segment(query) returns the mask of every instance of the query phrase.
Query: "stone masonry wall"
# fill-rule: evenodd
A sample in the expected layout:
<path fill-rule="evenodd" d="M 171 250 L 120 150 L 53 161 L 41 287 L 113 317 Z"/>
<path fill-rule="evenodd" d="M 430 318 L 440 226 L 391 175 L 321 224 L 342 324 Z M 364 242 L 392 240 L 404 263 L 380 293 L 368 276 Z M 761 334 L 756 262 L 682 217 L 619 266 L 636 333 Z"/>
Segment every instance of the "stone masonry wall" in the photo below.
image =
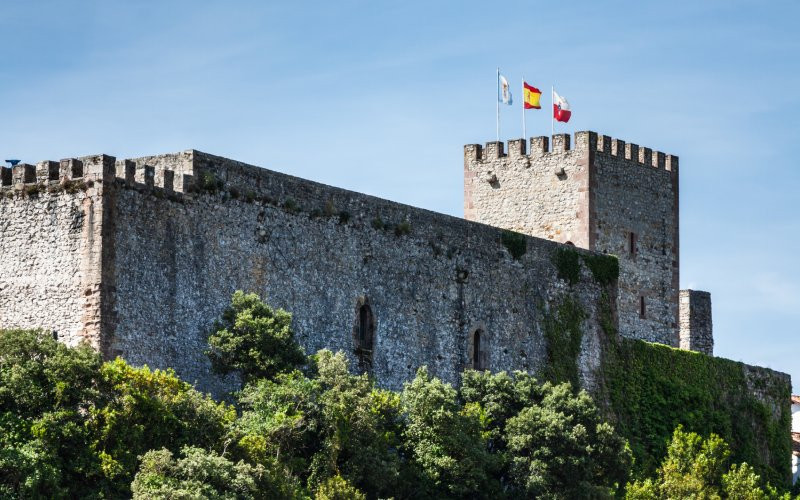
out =
<path fill-rule="evenodd" d="M 105 321 L 101 285 L 113 247 L 105 244 L 103 228 L 104 202 L 108 195 L 105 185 L 114 178 L 109 157 L 101 155 L 57 162 L 42 162 L 35 166 L 23 164 L 0 170 L 0 256 L 0 328 L 41 328 L 52 331 L 61 340 L 71 346 L 87 340 L 96 349 L 103 349 L 101 332 Z"/>
<path fill-rule="evenodd" d="M 465 146 L 464 175 L 464 214 L 467 219 L 563 243 L 569 242 L 581 248 L 589 248 L 589 192 L 588 188 L 589 170 L 584 147 L 570 149 L 570 135 L 553 136 L 553 152 L 548 152 L 549 139 L 545 137 L 531 138 L 530 154 L 526 154 L 525 140 L 510 140 L 508 155 L 504 151 L 503 142 L 488 143 L 485 148 L 475 144 Z"/>
<path fill-rule="evenodd" d="M 550 259 L 558 244 L 527 237 L 527 252 L 516 261 L 501 243 L 499 229 L 319 184 L 202 153 L 192 152 L 186 157 L 201 192 L 179 193 L 119 180 L 114 211 L 116 259 L 116 324 L 111 350 L 135 364 L 175 368 L 181 376 L 217 393 L 232 383 L 212 378 L 203 352 L 212 322 L 228 304 L 235 289 L 258 292 L 271 304 L 293 312 L 296 335 L 309 353 L 322 348 L 345 351 L 356 363 L 355 335 L 359 304 L 368 303 L 374 315 L 376 337 L 371 370 L 381 385 L 397 389 L 423 365 L 448 382 L 458 382 L 458 374 L 472 363 L 470 349 L 473 332 L 480 330 L 486 368 L 536 370 L 544 367 L 546 348 L 541 326 L 550 306 L 562 300 L 569 288 L 558 276 Z M 574 291 L 587 316 L 580 366 L 585 386 L 592 387 L 600 358 L 600 330 L 597 305 L 601 292 L 588 273 Z M 142 170 L 149 163 L 132 160 Z M 164 158 L 150 163 L 170 163 Z"/>
<path fill-rule="evenodd" d="M 678 161 L 677 157 L 656 152 L 604 136 L 597 136 L 597 148 L 590 148 L 593 171 L 591 188 L 593 207 L 593 250 L 616 255 L 620 257 L 620 274 L 618 299 L 620 331 L 631 337 L 678 346 L 679 247 L 678 242 Z"/>
<path fill-rule="evenodd" d="M 697 351 L 713 356 L 713 330 L 711 300 L 710 293 L 702 291 L 688 290 L 680 290 L 680 348 Z"/>
<path fill-rule="evenodd" d="M 604 253 L 617 255 L 620 259 L 618 306 L 621 335 L 677 346 L 678 296 L 678 186 L 677 157 L 656 152 L 591 132 L 577 132 L 572 147 L 569 134 L 552 136 L 553 148 L 548 152 L 548 137 L 537 137 L 530 139 L 531 153 L 526 155 L 524 140 L 510 141 L 507 156 L 501 143 L 488 143 L 485 148 L 475 145 L 465 146 L 465 218 Z M 635 252 L 630 251 L 632 233 Z"/>

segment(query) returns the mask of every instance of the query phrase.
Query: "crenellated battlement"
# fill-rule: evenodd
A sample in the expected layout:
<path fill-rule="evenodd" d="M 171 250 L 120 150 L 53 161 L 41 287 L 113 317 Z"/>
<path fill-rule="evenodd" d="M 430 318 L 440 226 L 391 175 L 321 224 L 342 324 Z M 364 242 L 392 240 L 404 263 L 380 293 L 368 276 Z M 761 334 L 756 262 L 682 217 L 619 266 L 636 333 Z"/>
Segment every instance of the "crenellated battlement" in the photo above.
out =
<path fill-rule="evenodd" d="M 102 154 L 75 158 L 68 158 L 57 161 L 47 160 L 39 162 L 35 165 L 21 163 L 11 167 L 0 167 L 0 191 L 44 190 L 77 182 L 90 183 L 118 180 L 131 187 L 146 189 L 160 188 L 167 192 L 176 192 L 181 193 L 190 191 L 194 185 L 195 174 L 192 156 L 193 150 L 181 153 L 133 159 L 116 160 L 114 157 Z"/>
<path fill-rule="evenodd" d="M 601 135 L 590 131 L 579 131 L 574 134 L 574 143 L 570 134 L 557 134 L 550 137 L 545 136 L 531 137 L 528 143 L 523 139 L 512 139 L 507 143 L 494 141 L 486 143 L 483 147 L 479 144 L 469 144 L 464 146 L 465 166 L 470 162 L 491 163 L 498 159 L 505 158 L 513 159 L 526 158 L 531 160 L 558 155 L 587 153 L 604 154 L 636 164 L 677 173 L 678 167 L 678 156 L 657 151 L 605 135 Z"/>
<path fill-rule="evenodd" d="M 34 165 L 25 163 L 21 163 L 11 167 L 0 167 L 0 190 L 9 191 L 20 191 L 37 187 L 46 188 L 65 184 L 76 181 L 89 182 L 99 182 L 113 179 L 114 172 L 113 168 L 114 158 L 103 154 L 76 158 L 70 158 L 57 161 L 42 161 Z"/>

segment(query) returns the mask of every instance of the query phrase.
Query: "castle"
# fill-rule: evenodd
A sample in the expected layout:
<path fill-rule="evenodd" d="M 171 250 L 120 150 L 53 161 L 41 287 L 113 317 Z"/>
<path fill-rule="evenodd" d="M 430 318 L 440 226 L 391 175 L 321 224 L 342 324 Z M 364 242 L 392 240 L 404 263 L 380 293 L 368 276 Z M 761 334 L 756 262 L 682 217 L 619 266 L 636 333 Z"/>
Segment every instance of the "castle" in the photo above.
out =
<path fill-rule="evenodd" d="M 710 296 L 704 292 L 679 289 L 678 158 L 592 132 L 577 132 L 573 138 L 563 135 L 510 141 L 507 154 L 502 142 L 464 146 L 464 220 L 317 183 L 195 151 L 125 160 L 101 155 L 1 168 L 0 327 L 44 327 L 69 345 L 87 341 L 107 357 L 121 355 L 134 364 L 175 368 L 180 376 L 214 392 L 231 384 L 211 374 L 204 353 L 207 332 L 236 289 L 257 291 L 272 304 L 294 312 L 297 338 L 310 353 L 324 347 L 346 351 L 362 370 L 370 371 L 380 383 L 397 389 L 421 364 L 451 383 L 465 367 L 537 371 L 546 361 L 545 325 L 550 309 L 570 292 L 585 313 L 580 359 L 582 381 L 591 388 L 599 361 L 602 296 L 612 294 L 613 318 L 620 335 L 713 354 Z M 562 278 L 553 262 L 554 251 L 571 247 L 619 257 L 619 280 L 610 287 L 583 278 L 574 287 Z M 523 253 L 514 252 L 507 239 L 522 243 Z"/>
<path fill-rule="evenodd" d="M 571 380 L 592 392 L 636 443 L 658 440 L 681 422 L 713 414 L 704 424 L 738 441 L 740 455 L 781 481 L 789 478 L 791 381 L 787 374 L 714 357 L 709 293 L 679 289 L 678 158 L 590 132 L 518 141 L 464 147 L 464 217 L 457 218 L 329 186 L 196 151 L 123 160 L 102 155 L 0 168 L 0 328 L 43 328 L 68 345 L 88 342 L 108 359 L 120 355 L 132 364 L 172 369 L 199 389 L 221 395 L 238 385 L 237 377 L 214 375 L 205 353 L 209 331 L 237 289 L 258 292 L 269 304 L 291 311 L 297 339 L 309 354 L 323 348 L 346 352 L 355 370 L 370 373 L 381 386 L 398 390 L 424 364 L 431 374 L 456 385 L 463 369 L 516 370 Z M 665 427 L 652 420 L 653 412 L 669 416 Z M 666 349 L 638 339 L 684 349 Z M 642 370 L 650 362 L 658 371 Z"/>

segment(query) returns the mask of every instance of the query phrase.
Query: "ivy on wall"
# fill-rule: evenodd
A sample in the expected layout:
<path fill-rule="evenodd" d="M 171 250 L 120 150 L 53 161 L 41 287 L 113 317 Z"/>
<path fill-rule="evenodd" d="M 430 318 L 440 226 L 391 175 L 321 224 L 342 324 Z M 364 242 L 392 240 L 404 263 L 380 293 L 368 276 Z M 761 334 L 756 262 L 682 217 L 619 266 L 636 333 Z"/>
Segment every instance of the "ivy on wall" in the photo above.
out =
<path fill-rule="evenodd" d="M 507 230 L 503 230 L 501 234 L 501 242 L 512 256 L 515 260 L 519 260 L 527 251 L 527 242 L 526 238 L 523 234 Z"/>
<path fill-rule="evenodd" d="M 554 252 L 552 259 L 553 263 L 557 269 L 559 278 L 563 279 L 572 286 L 580 281 L 581 267 L 581 262 L 587 266 L 596 282 L 602 286 L 606 286 L 616 281 L 619 276 L 619 263 L 617 257 L 612 255 L 593 255 L 580 252 L 571 248 L 560 248 Z"/>
<path fill-rule="evenodd" d="M 738 362 L 632 339 L 621 339 L 617 342 L 609 342 L 603 365 L 607 403 L 618 430 L 629 440 L 634 455 L 637 472 L 652 474 L 666 451 L 667 443 L 677 425 L 702 435 L 716 433 L 731 445 L 733 462 L 745 461 L 754 466 L 763 479 L 775 484 L 784 484 L 789 476 L 790 441 L 788 431 L 791 419 L 789 408 L 777 408 L 777 419 L 768 405 L 751 394 L 747 383 L 744 365 Z M 790 386 L 775 378 L 761 378 L 762 385 L 759 389 L 769 401 L 789 401 Z"/>
<path fill-rule="evenodd" d="M 547 364 L 542 374 L 544 379 L 555 383 L 569 381 L 576 387 L 580 386 L 579 371 L 579 360 L 581 345 L 583 337 L 583 321 L 586 316 L 580 304 L 573 298 L 568 296 L 558 307 L 543 316 L 543 331 L 547 346 Z"/>
<path fill-rule="evenodd" d="M 776 484 L 786 484 L 789 474 L 791 413 L 788 404 L 791 388 L 784 380 L 765 373 L 754 376 L 748 385 L 746 366 L 741 363 L 633 339 L 618 338 L 613 313 L 613 306 L 607 288 L 619 278 L 619 263 L 615 256 L 586 254 L 570 248 L 558 248 L 551 257 L 559 276 L 571 286 L 581 281 L 582 265 L 590 271 L 593 279 L 604 288 L 598 302 L 598 320 L 605 335 L 602 364 L 603 389 L 596 395 L 621 434 L 628 439 L 634 455 L 636 473 L 653 475 L 664 455 L 673 432 L 678 425 L 702 435 L 717 434 L 730 444 L 733 462 L 746 462 L 754 467 L 763 480 Z M 585 314 L 577 300 L 570 296 L 544 317 L 543 326 L 547 347 L 548 364 L 541 375 L 548 380 L 577 382 L 579 378 L 579 360 Z M 753 394 L 753 388 L 762 395 L 761 399 Z M 772 406 L 786 402 L 786 408 Z"/>

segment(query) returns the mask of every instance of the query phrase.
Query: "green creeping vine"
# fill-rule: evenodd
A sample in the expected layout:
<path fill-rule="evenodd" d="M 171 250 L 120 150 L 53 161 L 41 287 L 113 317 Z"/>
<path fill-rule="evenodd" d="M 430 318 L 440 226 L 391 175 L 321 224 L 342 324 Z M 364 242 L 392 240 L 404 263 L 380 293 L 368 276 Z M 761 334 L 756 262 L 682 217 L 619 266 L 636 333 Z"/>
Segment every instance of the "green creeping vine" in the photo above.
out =
<path fill-rule="evenodd" d="M 568 297 L 558 306 L 556 311 L 545 314 L 543 324 L 544 336 L 547 343 L 547 363 L 542 375 L 544 379 L 556 383 L 570 381 L 576 388 L 580 386 L 578 363 L 583 335 L 582 323 L 586 316 L 580 304 L 573 297 Z"/>
<path fill-rule="evenodd" d="M 731 445 L 733 463 L 745 461 L 754 467 L 763 480 L 776 484 L 784 484 L 789 476 L 790 441 L 788 432 L 791 417 L 788 408 L 780 410 L 777 419 L 766 404 L 753 396 L 748 388 L 744 366 L 737 362 L 633 339 L 621 339 L 617 342 L 608 342 L 603 367 L 608 402 L 618 430 L 629 440 L 635 459 L 635 473 L 652 476 L 665 452 L 673 431 L 678 425 L 704 436 L 715 432 Z M 775 378 L 763 380 L 759 391 L 778 401 L 789 401 L 790 386 Z"/>
<path fill-rule="evenodd" d="M 515 260 L 519 260 L 527 251 L 527 242 L 526 238 L 523 234 L 507 230 L 503 230 L 501 234 L 501 242 Z"/>
<path fill-rule="evenodd" d="M 601 285 L 605 286 L 610 284 L 619 278 L 619 263 L 617 258 L 612 255 L 596 255 L 584 254 L 570 248 L 559 248 L 553 255 L 552 260 L 558 271 L 558 276 L 566 281 L 571 285 L 576 284 L 580 279 L 581 260 L 588 267 L 592 274 L 594 279 Z"/>

